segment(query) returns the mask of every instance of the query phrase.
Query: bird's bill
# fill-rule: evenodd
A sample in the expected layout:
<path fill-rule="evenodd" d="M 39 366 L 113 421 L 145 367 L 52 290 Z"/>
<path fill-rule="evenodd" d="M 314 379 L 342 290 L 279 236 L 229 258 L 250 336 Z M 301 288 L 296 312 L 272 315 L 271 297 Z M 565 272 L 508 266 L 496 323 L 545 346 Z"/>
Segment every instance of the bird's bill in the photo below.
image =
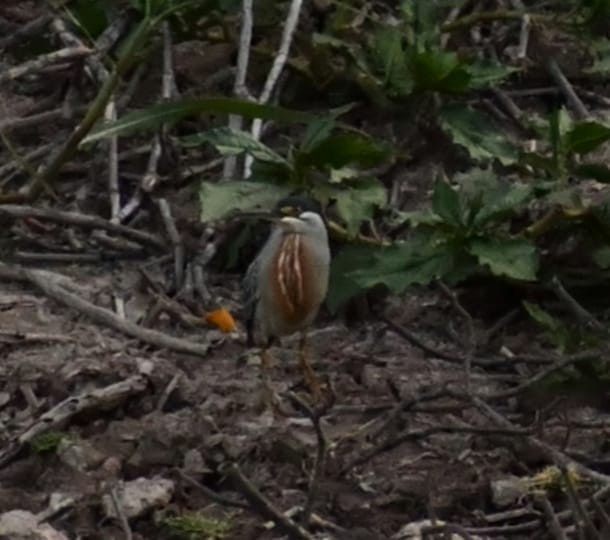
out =
<path fill-rule="evenodd" d="M 272 221 L 276 221 L 280 219 L 275 213 L 268 211 L 250 211 L 248 212 L 237 212 L 233 214 L 233 217 L 240 219 L 259 219 Z"/>
<path fill-rule="evenodd" d="M 286 216 L 277 220 L 277 223 L 281 225 L 282 226 L 290 228 L 296 226 L 302 221 L 298 219 L 298 218 L 290 216 Z"/>
<path fill-rule="evenodd" d="M 260 219 L 268 221 L 276 222 L 286 217 L 296 217 L 301 213 L 301 209 L 299 207 L 292 205 L 284 205 L 269 211 L 263 210 L 257 210 L 241 212 L 235 212 L 233 217 L 240 219 Z"/>

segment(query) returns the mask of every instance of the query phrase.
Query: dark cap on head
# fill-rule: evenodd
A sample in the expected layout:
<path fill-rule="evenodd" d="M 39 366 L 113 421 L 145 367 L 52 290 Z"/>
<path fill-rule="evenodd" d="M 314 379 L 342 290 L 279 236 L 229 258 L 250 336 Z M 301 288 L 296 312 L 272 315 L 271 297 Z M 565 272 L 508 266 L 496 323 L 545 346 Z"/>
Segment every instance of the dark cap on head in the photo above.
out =
<path fill-rule="evenodd" d="M 323 212 L 323 208 L 319 202 L 311 198 L 296 196 L 290 196 L 281 200 L 275 205 L 274 212 L 276 215 L 283 216 L 297 216 L 302 213 L 308 211 L 315 212 L 324 217 Z"/>

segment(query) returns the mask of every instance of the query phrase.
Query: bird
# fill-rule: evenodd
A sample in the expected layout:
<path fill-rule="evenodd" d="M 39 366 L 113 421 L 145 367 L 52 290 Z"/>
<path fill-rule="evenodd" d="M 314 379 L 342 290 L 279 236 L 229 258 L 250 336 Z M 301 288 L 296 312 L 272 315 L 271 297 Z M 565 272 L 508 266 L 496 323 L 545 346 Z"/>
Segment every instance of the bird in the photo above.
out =
<path fill-rule="evenodd" d="M 308 360 L 307 339 L 307 330 L 315 319 L 328 291 L 331 258 L 327 228 L 319 206 L 313 201 L 291 197 L 277 203 L 272 228 L 267 240 L 249 266 L 242 282 L 242 294 L 248 346 L 255 346 L 257 339 L 262 344 L 261 359 L 263 382 L 269 390 L 270 347 L 282 337 L 300 332 L 299 349 L 299 363 L 305 380 L 315 401 L 321 398 L 321 384 Z"/>

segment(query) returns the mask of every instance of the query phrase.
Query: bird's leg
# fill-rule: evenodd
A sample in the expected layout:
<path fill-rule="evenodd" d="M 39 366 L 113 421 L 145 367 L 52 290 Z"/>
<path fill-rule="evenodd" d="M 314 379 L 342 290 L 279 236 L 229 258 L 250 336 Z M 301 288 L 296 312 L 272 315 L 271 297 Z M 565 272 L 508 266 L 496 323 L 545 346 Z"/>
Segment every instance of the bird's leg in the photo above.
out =
<path fill-rule="evenodd" d="M 315 401 L 320 401 L 322 396 L 320 379 L 317 376 L 310 364 L 308 360 L 307 333 L 303 332 L 299 342 L 299 360 L 301 369 L 306 383 L 309 387 L 312 395 Z"/>
<path fill-rule="evenodd" d="M 263 404 L 274 412 L 279 411 L 279 397 L 273 388 L 269 372 L 271 361 L 271 356 L 269 350 L 272 342 L 268 342 L 261 350 L 261 368 L 262 390 L 262 398 Z"/>

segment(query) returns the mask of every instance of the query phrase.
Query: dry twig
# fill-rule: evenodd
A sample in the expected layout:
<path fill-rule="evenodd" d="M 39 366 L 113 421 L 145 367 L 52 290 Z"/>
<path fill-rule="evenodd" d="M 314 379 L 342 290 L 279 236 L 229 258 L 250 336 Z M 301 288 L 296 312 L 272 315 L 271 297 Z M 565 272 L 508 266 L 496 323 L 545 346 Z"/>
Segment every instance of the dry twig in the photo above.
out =
<path fill-rule="evenodd" d="M 118 517 L 125 536 L 125 540 L 132 540 L 133 536 L 128 520 L 118 496 L 116 487 L 110 490 L 110 495 L 115 512 Z"/>
<path fill-rule="evenodd" d="M 242 472 L 237 464 L 231 462 L 222 466 L 220 471 L 231 479 L 235 486 L 249 502 L 250 508 L 266 519 L 273 521 L 279 529 L 290 537 L 299 540 L 314 540 L 314 537 L 301 526 L 275 508 L 273 504 L 262 494 Z"/>
<path fill-rule="evenodd" d="M 129 335 L 143 342 L 151 345 L 201 357 L 206 357 L 209 349 L 208 344 L 196 343 L 183 339 L 174 337 L 158 331 L 142 327 L 128 320 L 123 319 L 107 309 L 95 305 L 68 291 L 58 284 L 58 281 L 49 279 L 49 272 L 43 273 L 39 271 L 0 263 L 0 277 L 7 279 L 12 279 L 29 282 L 36 286 L 50 297 L 61 303 L 79 311 L 89 317 L 124 334 Z"/>
<path fill-rule="evenodd" d="M 313 509 L 317 496 L 320 482 L 324 469 L 328 444 L 321 423 L 322 417 L 327 413 L 334 403 L 334 391 L 331 400 L 324 404 L 322 408 L 314 410 L 307 403 L 294 393 L 290 392 L 288 396 L 293 405 L 311 420 L 316 434 L 317 446 L 313 469 L 309 481 L 307 500 L 301 516 L 301 522 L 306 528 L 309 524 Z"/>
<path fill-rule="evenodd" d="M 4 466 L 17 456 L 25 446 L 37 437 L 51 430 L 60 429 L 75 416 L 85 411 L 96 410 L 107 410 L 116 406 L 124 401 L 128 397 L 142 392 L 146 389 L 148 382 L 147 378 L 143 375 L 138 374 L 116 383 L 67 398 L 39 417 L 32 425 L 19 435 L 11 440 L 0 452 L 0 467 Z"/>

